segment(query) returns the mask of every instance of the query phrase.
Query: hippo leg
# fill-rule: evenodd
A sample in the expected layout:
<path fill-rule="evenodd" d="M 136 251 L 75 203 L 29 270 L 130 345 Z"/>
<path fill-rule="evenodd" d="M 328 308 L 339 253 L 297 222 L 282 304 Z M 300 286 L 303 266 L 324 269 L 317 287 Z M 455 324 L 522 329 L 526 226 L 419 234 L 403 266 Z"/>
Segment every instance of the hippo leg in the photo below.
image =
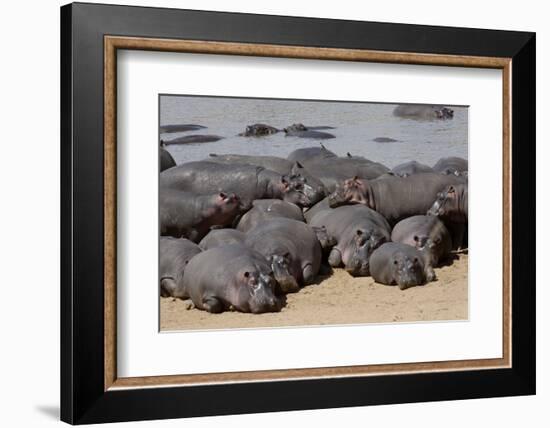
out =
<path fill-rule="evenodd" d="M 427 282 L 435 281 L 437 278 L 434 270 L 432 266 L 430 265 L 426 265 L 425 271 L 426 277 Z"/>
<path fill-rule="evenodd" d="M 309 284 L 313 281 L 315 277 L 312 266 L 311 264 L 307 264 L 302 270 L 302 275 L 304 284 Z"/>
<path fill-rule="evenodd" d="M 449 230 L 451 234 L 452 240 L 452 248 L 456 250 L 464 248 L 463 243 L 464 239 L 465 225 L 462 223 L 458 223 L 454 222 L 450 224 Z"/>
<path fill-rule="evenodd" d="M 162 278 L 160 284 L 160 293 L 162 297 L 167 297 L 174 296 L 175 290 L 176 292 L 177 285 L 173 278 Z"/>
<path fill-rule="evenodd" d="M 207 312 L 214 313 L 219 313 L 223 312 L 224 307 L 222 302 L 217 298 L 212 296 L 203 299 L 202 304 L 204 308 Z"/>
<path fill-rule="evenodd" d="M 329 255 L 328 259 L 329 265 L 333 267 L 337 267 L 341 266 L 342 262 L 342 257 L 341 253 L 339 249 L 335 247 L 333 247 Z"/>

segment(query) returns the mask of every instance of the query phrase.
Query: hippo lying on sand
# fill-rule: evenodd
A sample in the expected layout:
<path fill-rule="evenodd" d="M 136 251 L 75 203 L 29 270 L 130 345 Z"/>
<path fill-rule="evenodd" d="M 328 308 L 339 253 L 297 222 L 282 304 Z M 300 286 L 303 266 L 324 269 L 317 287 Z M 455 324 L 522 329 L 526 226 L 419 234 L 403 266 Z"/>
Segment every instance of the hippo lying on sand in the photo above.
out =
<path fill-rule="evenodd" d="M 189 144 L 194 143 L 205 143 L 218 141 L 224 137 L 213 135 L 190 135 L 167 140 L 161 140 L 161 145 Z"/>
<path fill-rule="evenodd" d="M 192 193 L 173 189 L 161 188 L 160 193 L 160 231 L 162 236 L 184 237 L 198 243 L 209 231 L 211 227 L 230 226 L 238 216 L 248 209 L 235 194 L 220 193 L 207 195 L 196 195 Z"/>
<path fill-rule="evenodd" d="M 237 244 L 219 246 L 202 252 L 191 259 L 186 268 L 183 282 L 185 291 L 194 303 L 195 307 L 212 313 L 217 313 L 232 309 L 242 312 L 262 313 L 267 312 L 275 312 L 281 310 L 282 302 L 274 293 L 276 282 L 271 272 L 271 267 L 263 255 L 245 246 Z"/>
<path fill-rule="evenodd" d="M 206 236 L 199 242 L 199 247 L 203 250 L 209 249 L 224 245 L 244 243 L 245 237 L 244 233 L 234 229 L 226 228 L 220 229 L 214 229 L 210 230 Z"/>
<path fill-rule="evenodd" d="M 410 245 L 416 248 L 423 254 L 427 281 L 433 281 L 436 277 L 435 272 L 433 268 L 438 266 L 440 262 L 449 256 L 452 248 L 452 240 L 449 232 L 442 221 L 433 216 L 423 215 L 418 215 L 403 220 L 396 224 L 392 232 L 391 238 L 393 242 L 398 242 Z"/>
<path fill-rule="evenodd" d="M 423 285 L 426 281 L 425 269 L 423 255 L 415 248 L 406 244 L 390 242 L 384 244 L 374 251 L 370 259 L 370 268 L 371 274 L 375 281 L 387 285 L 398 285 L 401 290 L 417 285 Z"/>
<path fill-rule="evenodd" d="M 160 263 L 159 267 L 160 285 L 160 293 L 162 297 L 176 297 L 183 298 L 187 297 L 184 287 L 183 280 L 185 269 L 188 263 L 193 257 L 201 252 L 201 249 L 194 243 L 186 239 L 182 239 L 170 237 L 161 237 L 160 242 Z"/>
<path fill-rule="evenodd" d="M 315 202 L 308 196 L 309 192 L 305 185 L 305 179 L 300 176 L 286 176 L 261 167 L 250 165 L 228 165 L 201 161 L 182 164 L 161 173 L 160 178 L 160 186 L 164 188 L 170 188 L 189 191 L 199 194 L 217 193 L 221 190 L 237 194 L 243 201 L 250 203 L 256 199 L 282 199 L 302 207 L 309 207 Z"/>
<path fill-rule="evenodd" d="M 468 161 L 462 158 L 458 157 L 448 157 L 439 159 L 433 168 L 434 171 L 445 174 L 453 174 L 458 176 L 463 175 L 467 175 L 468 169 Z"/>
<path fill-rule="evenodd" d="M 369 276 L 369 259 L 373 250 L 390 239 L 391 230 L 386 220 L 378 213 L 362 205 L 354 205 L 318 211 L 308 224 L 315 227 L 325 227 L 329 235 L 333 237 L 337 243 L 332 249 L 328 260 L 331 267 L 338 267 L 344 265 L 346 270 L 353 276 Z"/>
<path fill-rule="evenodd" d="M 161 147 L 159 148 L 160 152 L 160 170 L 161 172 L 176 165 L 176 163 L 171 154 L 166 150 Z"/>
<path fill-rule="evenodd" d="M 274 218 L 278 218 L 282 217 L 304 222 L 302 211 L 299 207 L 291 203 L 277 199 L 265 199 L 254 201 L 250 210 L 241 217 L 237 226 L 238 231 L 247 232 L 259 225 Z"/>
<path fill-rule="evenodd" d="M 173 124 L 171 125 L 166 125 L 160 126 L 160 132 L 163 133 L 171 133 L 182 132 L 193 131 L 203 129 L 207 128 L 206 127 L 201 125 L 191 124 Z"/>
<path fill-rule="evenodd" d="M 410 119 L 421 120 L 452 119 L 454 116 L 454 110 L 444 106 L 428 105 L 420 105 L 410 104 L 408 105 L 400 105 L 395 108 L 393 112 L 394 116 Z"/>
<path fill-rule="evenodd" d="M 288 293 L 298 291 L 300 285 L 311 283 L 318 273 L 321 263 L 322 250 L 316 235 L 312 228 L 302 222 L 281 217 L 272 219 L 258 226 L 246 234 L 245 244 L 264 255 L 270 262 L 275 278 L 283 293 Z"/>
<path fill-rule="evenodd" d="M 437 194 L 448 185 L 461 183 L 465 180 L 455 176 L 432 173 L 420 173 L 406 178 L 398 177 L 390 177 L 383 179 L 369 181 L 356 178 L 349 179 L 340 187 L 328 197 L 330 206 L 335 207 L 346 204 L 363 204 L 383 215 L 391 225 L 401 220 L 414 215 L 425 214 L 433 204 Z"/>
<path fill-rule="evenodd" d="M 280 130 L 274 127 L 265 124 L 257 123 L 258 124 L 248 125 L 243 133 L 237 134 L 240 136 L 251 137 L 249 136 L 257 137 L 269 135 L 274 134 L 280 132 Z"/>
<path fill-rule="evenodd" d="M 407 177 L 414 174 L 430 172 L 434 172 L 433 168 L 427 165 L 422 164 L 416 161 L 410 161 L 398 165 L 391 170 L 395 175 L 403 177 Z"/>

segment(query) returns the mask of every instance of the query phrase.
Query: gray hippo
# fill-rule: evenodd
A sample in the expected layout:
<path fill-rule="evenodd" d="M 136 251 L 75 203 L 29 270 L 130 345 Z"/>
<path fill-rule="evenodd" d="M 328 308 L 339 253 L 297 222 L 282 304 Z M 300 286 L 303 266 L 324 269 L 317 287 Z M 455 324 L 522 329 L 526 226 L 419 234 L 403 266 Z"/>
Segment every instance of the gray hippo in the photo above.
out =
<path fill-rule="evenodd" d="M 407 177 L 411 175 L 421 173 L 434 172 L 434 169 L 428 165 L 422 164 L 416 161 L 410 161 L 398 165 L 393 168 L 392 171 L 395 175 L 403 177 Z"/>
<path fill-rule="evenodd" d="M 369 261 L 372 251 L 385 242 L 390 240 L 391 229 L 386 220 L 378 213 L 363 205 L 352 205 L 318 211 L 308 223 L 314 227 L 325 227 L 328 234 L 335 239 L 336 244 L 330 252 L 328 259 L 330 266 L 338 267 L 343 264 L 346 270 L 353 276 L 369 276 Z"/>
<path fill-rule="evenodd" d="M 160 212 L 160 232 L 162 236 L 172 236 L 177 238 L 184 237 L 198 243 L 209 231 L 211 227 L 231 226 L 236 218 L 248 209 L 235 194 L 220 193 L 207 195 L 198 195 L 188 192 L 161 187 L 159 200 Z"/>
<path fill-rule="evenodd" d="M 159 266 L 160 294 L 163 297 L 174 297 L 183 298 L 187 297 L 184 287 L 183 280 L 185 269 L 188 263 L 193 257 L 201 252 L 201 249 L 194 243 L 186 239 L 182 239 L 170 237 L 160 237 Z"/>
<path fill-rule="evenodd" d="M 440 218 L 451 232 L 454 249 L 463 248 L 467 247 L 468 201 L 468 184 L 456 184 L 447 186 L 444 190 L 438 193 L 433 204 L 428 211 L 428 215 L 436 216 Z"/>
<path fill-rule="evenodd" d="M 390 143 L 396 142 L 400 141 L 389 137 L 377 137 L 373 139 L 374 142 L 383 143 Z"/>
<path fill-rule="evenodd" d="M 433 281 L 436 277 L 435 272 L 433 268 L 438 266 L 440 262 L 448 257 L 452 249 L 452 241 L 450 233 L 443 223 L 437 217 L 426 215 L 419 215 L 410 217 L 401 221 L 394 226 L 391 237 L 393 242 L 398 242 L 413 246 L 419 250 L 424 256 L 425 270 L 427 281 Z"/>
<path fill-rule="evenodd" d="M 294 204 L 277 199 L 263 199 L 261 200 L 255 200 L 252 204 L 252 208 L 241 217 L 236 227 L 240 232 L 247 232 L 253 229 L 257 226 L 276 217 L 282 217 L 304 222 L 304 217 L 300 208 Z"/>
<path fill-rule="evenodd" d="M 417 285 L 423 285 L 426 281 L 425 269 L 423 256 L 419 250 L 409 245 L 401 243 L 387 242 L 374 251 L 370 259 L 370 268 L 371 274 L 376 282 L 388 285 L 396 285 L 402 290 Z"/>
<path fill-rule="evenodd" d="M 160 164 L 160 172 L 161 172 L 169 168 L 176 166 L 176 163 L 171 154 L 166 150 L 161 147 L 159 148 L 160 154 L 159 158 Z"/>
<path fill-rule="evenodd" d="M 234 229 L 226 228 L 220 229 L 214 229 L 210 230 L 206 236 L 198 243 L 199 247 L 203 250 L 214 248 L 223 245 L 233 244 L 240 243 L 244 243 L 245 238 L 245 234 L 242 232 Z"/>
<path fill-rule="evenodd" d="M 309 128 L 300 123 L 297 123 L 283 129 L 285 136 L 292 136 L 301 138 L 320 139 L 330 139 L 336 137 L 332 134 Z"/>
<path fill-rule="evenodd" d="M 182 132 L 193 131 L 203 129 L 207 128 L 206 127 L 201 125 L 193 124 L 169 124 L 171 125 L 166 125 L 160 126 L 160 132 L 163 133 L 171 133 Z"/>
<path fill-rule="evenodd" d="M 247 126 L 243 133 L 238 134 L 239 136 L 252 137 L 250 136 L 257 137 L 271 135 L 280 132 L 280 130 L 274 127 L 265 124 L 257 123 L 252 125 Z"/>
<path fill-rule="evenodd" d="M 465 181 L 462 178 L 450 175 L 444 175 L 436 173 L 420 173 L 405 178 L 399 177 L 391 177 L 375 180 L 363 180 L 356 177 L 348 180 L 328 197 L 329 205 L 333 207 L 348 204 L 363 204 L 376 211 L 386 218 L 392 226 L 402 219 L 415 215 L 425 214 L 433 204 L 437 194 L 447 186 L 451 184 L 459 184 Z"/>
<path fill-rule="evenodd" d="M 261 224 L 246 234 L 245 244 L 264 255 L 270 261 L 275 278 L 283 293 L 297 292 L 300 285 L 309 284 L 314 280 L 319 271 L 322 255 L 322 250 L 316 235 L 312 228 L 302 222 L 291 219 L 279 217 Z"/>
<path fill-rule="evenodd" d="M 434 171 L 444 174 L 453 174 L 458 176 L 463 175 L 467 176 L 468 168 L 468 160 L 458 157 L 445 157 L 447 158 L 442 158 L 437 161 L 433 168 Z"/>
<path fill-rule="evenodd" d="M 183 282 L 185 291 L 192 301 L 196 308 L 213 313 L 217 313 L 233 309 L 241 312 L 262 313 L 280 311 L 283 302 L 274 293 L 276 283 L 271 271 L 271 267 L 263 255 L 241 244 L 232 244 L 217 247 L 201 252 L 191 259 L 186 268 Z"/>
<path fill-rule="evenodd" d="M 409 104 L 407 105 L 399 105 L 394 109 L 393 114 L 398 117 L 417 120 L 453 119 L 455 111 L 447 107 L 434 105 Z"/>
<path fill-rule="evenodd" d="M 288 161 L 297 162 L 312 161 L 320 159 L 333 158 L 339 157 L 333 152 L 327 149 L 321 143 L 319 147 L 312 147 L 297 149 L 291 152 L 287 157 Z"/>
<path fill-rule="evenodd" d="M 299 162 L 293 162 L 286 159 L 274 156 L 260 156 L 229 154 L 222 155 L 214 154 L 210 154 L 207 161 L 212 162 L 228 164 L 246 164 L 260 166 L 286 176 L 300 176 L 304 178 L 304 192 L 311 198 L 314 203 L 326 196 L 326 190 L 322 181 L 313 175 Z"/>
<path fill-rule="evenodd" d="M 216 193 L 220 191 L 233 192 L 238 195 L 244 201 L 251 204 L 254 199 L 281 199 L 295 204 L 301 207 L 308 207 L 314 203 L 308 195 L 308 191 L 304 187 L 304 178 L 300 176 L 286 176 L 259 166 L 237 164 L 233 165 L 220 164 L 206 161 L 199 161 L 182 164 L 160 173 L 160 186 L 166 188 L 173 188 L 203 194 Z"/>
<path fill-rule="evenodd" d="M 171 145 L 182 144 L 201 143 L 205 143 L 218 141 L 224 137 L 213 135 L 206 135 L 198 134 L 196 135 L 191 135 L 179 137 L 168 140 L 161 140 L 161 145 Z"/>

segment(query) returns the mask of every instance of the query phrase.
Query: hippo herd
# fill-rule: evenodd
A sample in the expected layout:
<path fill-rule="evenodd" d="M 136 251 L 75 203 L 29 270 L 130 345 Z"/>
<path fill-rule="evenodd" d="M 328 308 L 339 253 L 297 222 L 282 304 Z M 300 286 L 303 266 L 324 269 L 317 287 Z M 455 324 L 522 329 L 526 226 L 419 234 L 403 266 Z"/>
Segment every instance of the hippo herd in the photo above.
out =
<path fill-rule="evenodd" d="M 450 157 L 441 159 L 432 167 L 413 160 L 390 169 L 380 163 L 356 155 L 339 156 L 322 145 L 295 150 L 286 157 L 227 154 L 210 154 L 206 159 L 177 165 L 168 151 L 160 147 L 160 296 L 190 300 L 195 308 L 215 313 L 231 310 L 254 313 L 277 312 L 286 304 L 285 295 L 317 281 L 318 276 L 330 273 L 332 268 L 343 268 L 352 276 L 372 276 L 377 283 L 397 286 L 402 290 L 436 280 L 435 268 L 449 260 L 453 251 L 467 247 L 468 201 L 468 164 L 465 159 Z M 249 134 L 283 132 L 268 126 L 255 124 L 245 128 Z M 308 131 L 298 129 L 287 132 L 322 132 L 308 127 Z"/>

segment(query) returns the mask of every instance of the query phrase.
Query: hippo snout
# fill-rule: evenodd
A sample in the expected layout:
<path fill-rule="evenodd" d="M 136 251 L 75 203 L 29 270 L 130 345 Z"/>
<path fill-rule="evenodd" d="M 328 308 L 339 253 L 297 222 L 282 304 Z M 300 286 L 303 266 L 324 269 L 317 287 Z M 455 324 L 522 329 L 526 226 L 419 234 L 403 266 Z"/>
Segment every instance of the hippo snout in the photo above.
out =
<path fill-rule="evenodd" d="M 347 265 L 346 264 L 345 270 L 351 275 L 355 277 L 360 276 L 369 276 L 370 274 L 369 264 L 367 260 L 362 262 L 358 261 L 357 262 L 353 262 Z"/>
<path fill-rule="evenodd" d="M 292 275 L 288 274 L 284 274 L 282 275 L 275 275 L 276 280 L 279 285 L 280 290 L 283 294 L 296 292 L 299 290 L 299 286 L 296 280 Z"/>

